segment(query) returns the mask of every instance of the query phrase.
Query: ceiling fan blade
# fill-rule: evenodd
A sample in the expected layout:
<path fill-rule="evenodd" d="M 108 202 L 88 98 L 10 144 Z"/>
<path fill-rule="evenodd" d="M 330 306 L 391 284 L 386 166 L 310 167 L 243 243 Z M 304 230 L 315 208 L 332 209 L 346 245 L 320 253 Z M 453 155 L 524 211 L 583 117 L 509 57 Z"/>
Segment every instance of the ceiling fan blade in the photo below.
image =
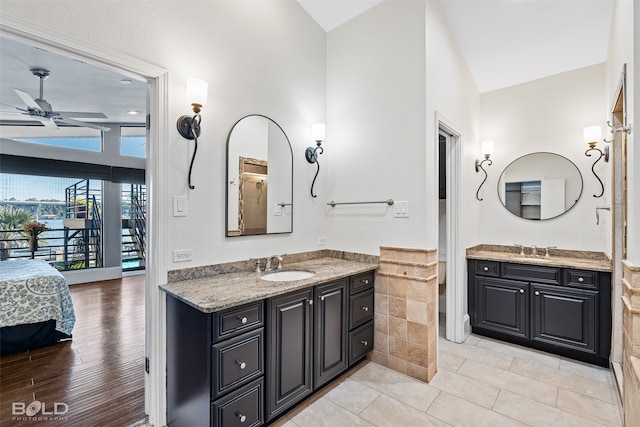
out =
<path fill-rule="evenodd" d="M 56 124 L 53 119 L 45 117 L 36 116 L 32 116 L 32 118 L 33 118 L 40 121 L 47 129 L 53 130 L 57 130 L 59 128 Z"/>
<path fill-rule="evenodd" d="M 19 110 L 20 112 L 27 113 L 28 111 L 27 109 L 23 109 L 23 108 L 16 107 L 12 105 L 1 103 L 0 104 L 0 105 L 7 106 L 5 107 L 10 107 L 14 109 Z M 19 113 L 21 114 L 23 113 Z"/>
<path fill-rule="evenodd" d="M 29 108 L 40 111 L 44 111 L 36 101 L 27 93 L 18 89 L 14 88 L 13 88 L 16 93 L 22 100 L 27 106 Z"/>
<path fill-rule="evenodd" d="M 62 119 L 58 120 L 59 122 L 73 125 L 78 126 L 91 128 L 106 132 L 110 130 L 110 128 L 93 123 L 85 122 L 67 118 Z"/>
<path fill-rule="evenodd" d="M 88 119 L 106 119 L 107 117 L 104 113 L 84 112 L 55 112 L 60 118 L 67 119 L 65 118 L 79 119 L 83 118 Z"/>

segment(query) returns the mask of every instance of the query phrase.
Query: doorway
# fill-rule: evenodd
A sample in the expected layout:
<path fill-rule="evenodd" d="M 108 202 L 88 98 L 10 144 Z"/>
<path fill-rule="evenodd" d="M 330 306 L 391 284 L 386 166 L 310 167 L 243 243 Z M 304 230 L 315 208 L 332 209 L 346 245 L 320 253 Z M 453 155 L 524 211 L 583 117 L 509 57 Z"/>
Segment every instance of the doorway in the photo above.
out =
<path fill-rule="evenodd" d="M 168 157 L 168 133 L 162 124 L 169 122 L 168 93 L 168 74 L 166 70 L 133 57 L 114 52 L 101 46 L 93 45 L 84 40 L 70 38 L 41 27 L 36 27 L 10 16 L 5 16 L 0 24 L 0 33 L 4 36 L 86 63 L 118 72 L 131 78 L 140 79 L 148 83 L 149 90 L 147 104 L 147 145 L 148 152 L 146 176 L 148 194 L 147 253 L 147 267 L 145 275 L 145 354 L 147 361 L 145 371 L 145 411 L 149 416 L 149 422 L 153 425 L 164 425 L 166 421 L 164 373 L 165 369 L 164 343 L 164 297 L 157 284 L 166 282 L 168 264 L 160 254 L 160 249 L 166 247 L 165 236 L 160 231 L 168 228 L 167 219 L 170 215 L 170 202 L 159 190 L 168 186 L 168 176 L 159 172 L 167 169 Z"/>

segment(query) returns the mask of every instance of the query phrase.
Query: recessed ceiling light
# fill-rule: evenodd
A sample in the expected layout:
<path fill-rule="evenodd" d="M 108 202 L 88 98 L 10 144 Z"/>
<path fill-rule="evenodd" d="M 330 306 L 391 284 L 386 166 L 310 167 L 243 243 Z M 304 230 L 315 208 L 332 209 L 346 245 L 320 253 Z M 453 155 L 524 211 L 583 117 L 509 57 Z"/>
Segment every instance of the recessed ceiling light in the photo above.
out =
<path fill-rule="evenodd" d="M 119 81 L 121 82 L 120 83 L 124 85 L 128 85 L 132 84 L 132 80 L 128 79 L 123 79 Z"/>
<path fill-rule="evenodd" d="M 140 113 L 139 111 L 131 110 L 130 111 L 126 111 L 126 114 L 132 115 L 136 115 Z"/>

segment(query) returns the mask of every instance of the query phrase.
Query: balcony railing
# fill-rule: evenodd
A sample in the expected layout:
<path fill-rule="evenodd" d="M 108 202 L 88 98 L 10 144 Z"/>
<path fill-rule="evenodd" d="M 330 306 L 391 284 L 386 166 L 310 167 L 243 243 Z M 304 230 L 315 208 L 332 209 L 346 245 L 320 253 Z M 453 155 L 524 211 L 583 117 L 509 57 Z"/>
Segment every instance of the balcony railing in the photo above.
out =
<path fill-rule="evenodd" d="M 99 231 L 91 227 L 74 229 L 66 227 L 61 229 L 50 229 L 40 234 L 38 238 L 38 249 L 32 253 L 29 249 L 29 239 L 22 234 L 22 230 L 0 230 L 0 260 L 23 259 L 31 258 L 44 259 L 60 271 L 100 267 L 102 264 Z"/>

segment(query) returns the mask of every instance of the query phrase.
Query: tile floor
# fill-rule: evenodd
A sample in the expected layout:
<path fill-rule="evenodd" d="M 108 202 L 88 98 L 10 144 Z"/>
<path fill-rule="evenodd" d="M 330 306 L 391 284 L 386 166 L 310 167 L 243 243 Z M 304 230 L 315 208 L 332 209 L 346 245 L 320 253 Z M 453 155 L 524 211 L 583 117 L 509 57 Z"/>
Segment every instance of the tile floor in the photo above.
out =
<path fill-rule="evenodd" d="M 286 414 L 273 425 L 280 427 L 316 427 L 387 426 L 391 427 L 458 426 L 488 426 L 493 427 L 516 426 L 598 426 L 615 427 L 622 426 L 618 393 L 610 370 L 483 337 L 472 335 L 462 345 L 439 339 L 438 372 L 429 385 L 371 362 L 362 363 Z"/>

